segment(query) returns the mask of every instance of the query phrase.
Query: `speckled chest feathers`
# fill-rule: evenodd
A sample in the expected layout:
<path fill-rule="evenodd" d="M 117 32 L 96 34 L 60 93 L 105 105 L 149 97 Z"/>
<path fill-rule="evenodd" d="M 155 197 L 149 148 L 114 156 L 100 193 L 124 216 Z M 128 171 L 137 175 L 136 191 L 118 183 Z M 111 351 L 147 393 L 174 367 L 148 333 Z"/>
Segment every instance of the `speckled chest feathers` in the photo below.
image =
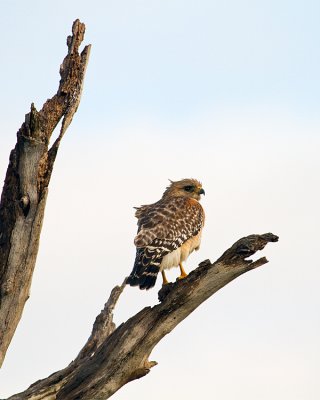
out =
<path fill-rule="evenodd" d="M 179 266 L 181 271 L 180 279 L 186 276 L 182 264 L 194 250 L 198 249 L 200 245 L 202 229 L 204 225 L 205 215 L 202 207 L 199 202 L 200 196 L 204 191 L 200 182 L 193 179 L 185 179 L 181 181 L 173 182 L 166 190 L 162 198 L 156 203 L 139 207 L 135 214 L 138 219 L 138 232 L 135 238 L 134 243 L 137 249 L 135 261 L 133 269 L 127 281 L 131 286 L 138 286 L 142 289 L 148 289 L 154 286 L 159 272 L 162 272 L 164 285 L 167 281 L 163 270 Z"/>

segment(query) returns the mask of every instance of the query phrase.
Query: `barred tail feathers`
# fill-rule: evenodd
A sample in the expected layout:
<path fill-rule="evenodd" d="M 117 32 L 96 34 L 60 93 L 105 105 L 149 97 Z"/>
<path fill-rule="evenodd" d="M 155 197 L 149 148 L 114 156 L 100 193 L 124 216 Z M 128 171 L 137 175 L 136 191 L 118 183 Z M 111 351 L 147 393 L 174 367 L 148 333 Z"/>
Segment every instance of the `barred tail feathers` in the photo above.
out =
<path fill-rule="evenodd" d="M 141 255 L 139 251 L 139 249 L 137 249 L 136 256 L 134 264 L 132 271 L 127 279 L 127 284 L 129 284 L 131 286 L 138 286 L 140 281 L 140 278 L 142 273 L 143 267 L 140 260 L 141 260 Z"/>
<path fill-rule="evenodd" d="M 160 270 L 160 266 L 162 259 L 152 257 L 150 258 L 147 256 L 149 255 L 145 248 L 138 248 L 137 250 L 136 257 L 133 269 L 130 275 L 127 280 L 127 284 L 131 286 L 138 286 L 142 289 L 149 289 L 151 288 L 156 284 L 157 276 Z"/>
<path fill-rule="evenodd" d="M 144 271 L 141 276 L 139 284 L 140 289 L 145 289 L 147 290 L 155 286 L 155 285 L 157 278 L 158 273 L 160 269 L 159 266 L 153 265 L 149 265 Z"/>

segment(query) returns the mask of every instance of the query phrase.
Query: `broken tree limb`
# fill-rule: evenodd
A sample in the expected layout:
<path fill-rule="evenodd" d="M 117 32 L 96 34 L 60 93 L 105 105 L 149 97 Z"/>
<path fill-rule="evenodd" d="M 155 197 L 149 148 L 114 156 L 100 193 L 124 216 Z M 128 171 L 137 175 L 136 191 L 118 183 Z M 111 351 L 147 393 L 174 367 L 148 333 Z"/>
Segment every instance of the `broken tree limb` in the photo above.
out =
<path fill-rule="evenodd" d="M 278 237 L 270 233 L 260 235 L 250 235 L 239 240 L 220 257 L 216 262 L 212 263 L 208 260 L 204 261 L 184 279 L 164 286 L 159 292 L 160 303 L 152 307 L 146 307 L 114 330 L 112 318 L 113 309 L 124 287 L 125 283 L 113 290 L 104 309 L 97 318 L 89 340 L 77 358 L 66 368 L 53 374 L 47 378 L 36 382 L 25 391 L 9 398 L 8 400 L 100 400 L 109 398 L 124 385 L 132 380 L 140 378 L 147 374 L 157 362 L 149 360 L 149 356 L 156 344 L 207 299 L 220 289 L 241 275 L 267 263 L 267 259 L 263 257 L 254 262 L 247 259 L 257 251 L 263 249 L 267 243 L 278 241 Z M 96 338 L 92 342 L 90 338 Z"/>
<path fill-rule="evenodd" d="M 89 59 L 90 45 L 85 47 L 79 55 L 79 47 L 84 37 L 85 25 L 78 20 L 73 23 L 72 35 L 67 38 L 68 53 L 60 68 L 61 79 L 57 93 L 45 103 L 39 112 L 32 103 L 30 112 L 26 115 L 25 120 L 17 134 L 17 143 L 11 154 L 1 198 L 0 209 L 0 367 L 2 364 L 7 350 L 21 317 L 25 303 L 29 296 L 29 291 L 38 250 L 41 230 L 46 202 L 48 187 L 60 141 L 71 122 L 80 102 L 86 68 Z M 49 142 L 54 130 L 62 118 L 62 124 L 59 136 L 49 149 Z"/>

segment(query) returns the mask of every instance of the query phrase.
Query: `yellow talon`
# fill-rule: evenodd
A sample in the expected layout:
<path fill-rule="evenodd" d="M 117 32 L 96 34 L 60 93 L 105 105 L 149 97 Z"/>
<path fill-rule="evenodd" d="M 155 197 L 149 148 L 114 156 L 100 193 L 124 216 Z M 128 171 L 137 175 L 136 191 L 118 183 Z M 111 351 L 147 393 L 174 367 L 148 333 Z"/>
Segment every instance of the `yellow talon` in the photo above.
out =
<path fill-rule="evenodd" d="M 162 277 L 163 281 L 162 285 L 165 285 L 169 283 L 166 277 L 164 270 L 162 270 L 161 273 L 162 273 Z"/>
<path fill-rule="evenodd" d="M 184 269 L 182 264 L 180 261 L 179 265 L 181 274 L 180 275 L 177 279 L 183 279 L 188 276 L 188 275 Z"/>

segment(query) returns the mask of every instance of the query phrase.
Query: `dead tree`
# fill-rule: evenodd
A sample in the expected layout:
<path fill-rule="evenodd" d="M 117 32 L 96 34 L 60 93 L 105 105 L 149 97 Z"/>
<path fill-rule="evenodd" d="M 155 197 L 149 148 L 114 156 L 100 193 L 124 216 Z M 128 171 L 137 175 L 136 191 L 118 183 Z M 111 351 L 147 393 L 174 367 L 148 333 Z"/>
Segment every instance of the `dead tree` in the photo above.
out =
<path fill-rule="evenodd" d="M 76 358 L 67 367 L 32 385 L 24 392 L 11 396 L 11 400 L 35 399 L 40 400 L 92 400 L 107 399 L 126 383 L 145 376 L 157 362 L 148 360 L 154 346 L 203 302 L 224 286 L 239 276 L 268 262 L 264 257 L 254 262 L 247 259 L 255 252 L 264 248 L 267 243 L 278 241 L 278 236 L 269 233 L 261 235 L 250 235 L 239 240 L 215 262 L 203 261 L 187 278 L 164 286 L 159 292 L 159 304 L 145 308 L 117 328 L 113 321 L 113 311 L 117 301 L 125 286 L 125 282 L 113 289 L 107 302 L 93 325 L 92 334 Z M 85 72 L 90 52 L 90 44 L 79 55 L 79 48 L 84 36 L 85 26 L 77 20 L 73 24 L 72 35 L 67 38 L 68 52 L 60 68 L 61 78 L 57 94 L 47 101 L 39 112 L 33 106 L 17 134 L 17 144 L 11 153 L 0 204 L 0 366 L 3 361 L 8 347 L 21 317 L 25 303 L 29 296 L 29 291 L 37 254 L 49 183 L 55 159 L 61 140 L 77 109 L 80 102 Z M 50 148 L 49 141 L 53 131 L 62 118 L 61 133 Z"/>
<path fill-rule="evenodd" d="M 67 38 L 68 52 L 60 68 L 61 78 L 57 94 L 47 101 L 39 113 L 32 103 L 30 112 L 26 115 L 25 120 L 17 134 L 17 144 L 11 153 L 0 204 L 0 367 L 5 355 L 23 311 L 24 305 L 29 296 L 30 287 L 37 254 L 49 183 L 56 155 L 62 138 L 71 122 L 80 102 L 85 72 L 89 57 L 90 46 L 86 46 L 80 56 L 78 50 L 84 36 L 85 25 L 76 20 L 73 25 L 73 35 Z M 53 131 L 63 117 L 62 124 L 59 136 L 49 149 L 49 142 Z"/>

